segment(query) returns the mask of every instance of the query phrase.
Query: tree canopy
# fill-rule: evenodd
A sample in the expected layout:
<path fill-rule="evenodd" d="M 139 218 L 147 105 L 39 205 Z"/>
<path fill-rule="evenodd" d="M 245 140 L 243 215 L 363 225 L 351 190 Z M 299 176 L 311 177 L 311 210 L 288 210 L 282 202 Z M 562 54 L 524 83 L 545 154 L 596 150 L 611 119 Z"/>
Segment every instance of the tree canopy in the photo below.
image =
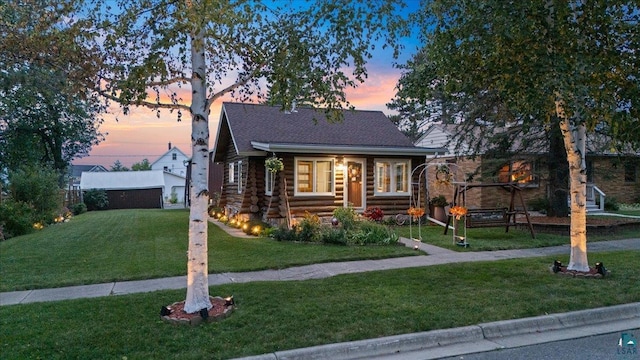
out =
<path fill-rule="evenodd" d="M 88 155 L 90 149 L 105 138 L 99 130 L 100 120 L 99 115 L 103 110 L 102 103 L 95 95 L 80 94 L 69 86 L 69 80 L 64 73 L 30 64 L 17 68 L 6 70 L 0 74 L 0 168 L 17 169 L 25 163 L 53 168 L 61 175 L 66 173 L 67 166 L 74 159 Z"/>
<path fill-rule="evenodd" d="M 562 137 L 569 167 L 571 210 L 571 259 L 569 267 L 575 270 L 588 270 L 586 254 L 586 176 L 585 161 L 587 136 L 606 135 L 608 148 L 621 152 L 640 149 L 640 77 L 640 62 L 637 51 L 640 47 L 640 9 L 635 1 L 616 0 L 601 2 L 549 0 L 542 2 L 487 0 L 469 1 L 431 0 L 423 3 L 423 9 L 418 16 L 426 45 L 407 66 L 399 84 L 399 97 L 425 106 L 436 103 L 436 110 L 444 114 L 453 114 L 463 141 L 472 145 L 474 153 L 509 150 L 515 139 L 524 139 L 523 146 L 530 146 L 533 141 L 550 139 L 551 130 L 557 127 Z"/>
<path fill-rule="evenodd" d="M 462 3 L 448 0 L 426 1 L 420 17 L 426 46 L 406 66 L 406 70 L 399 84 L 399 99 L 417 101 L 423 106 L 432 105 L 432 111 L 451 119 L 450 113 L 457 116 L 451 121 L 460 123 L 466 141 L 475 145 L 476 152 L 502 143 L 490 134 L 499 134 L 506 143 L 513 143 L 514 138 L 526 133 L 531 139 L 533 130 L 548 128 L 556 116 L 555 100 L 561 95 L 567 105 L 567 116 L 586 125 L 590 133 L 608 135 L 610 148 L 623 151 L 640 148 L 638 137 L 639 94 L 639 61 L 637 52 L 640 42 L 638 27 L 640 12 L 636 3 L 631 1 L 587 2 L 578 1 L 512 2 L 489 0 Z M 478 127 L 484 130 L 481 134 L 471 130 Z M 545 132 L 537 130 L 543 139 Z"/>
<path fill-rule="evenodd" d="M 81 1 L 62 1 L 40 0 L 28 2 L 28 6 L 20 2 L 10 1 L 0 3 L 0 87 L 0 166 L 15 169 L 22 163 L 35 163 L 54 168 L 61 174 L 72 159 L 87 155 L 91 147 L 102 140 L 103 136 L 98 129 L 101 122 L 99 115 L 104 109 L 104 103 L 93 90 L 99 59 L 88 45 L 86 33 L 81 30 L 86 25 L 73 15 L 81 9 Z"/>

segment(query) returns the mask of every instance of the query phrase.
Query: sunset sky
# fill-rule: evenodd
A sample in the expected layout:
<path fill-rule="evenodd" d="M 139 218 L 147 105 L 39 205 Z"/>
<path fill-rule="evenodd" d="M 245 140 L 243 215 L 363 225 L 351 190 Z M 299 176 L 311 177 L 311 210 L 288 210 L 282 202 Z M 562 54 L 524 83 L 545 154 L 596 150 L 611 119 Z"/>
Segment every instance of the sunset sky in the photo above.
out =
<path fill-rule="evenodd" d="M 93 148 L 89 156 L 72 161 L 77 165 L 102 165 L 109 169 L 117 159 L 125 166 L 129 167 L 134 163 L 147 159 L 152 162 L 167 151 L 169 143 L 183 151 L 189 157 L 191 153 L 191 122 L 188 114 L 184 114 L 181 122 L 177 122 L 177 116 L 165 110 L 157 117 L 155 112 L 146 108 L 132 108 L 130 115 L 124 115 L 118 107 L 112 106 L 111 113 L 104 116 L 104 122 L 99 129 L 106 134 L 106 140 Z M 401 71 L 393 67 L 395 63 L 404 63 L 415 53 L 418 46 L 417 39 L 407 38 L 404 43 L 405 48 L 398 59 L 394 60 L 390 51 L 381 50 L 381 46 L 368 65 L 368 79 L 356 89 L 347 89 L 347 98 L 356 109 L 365 110 L 379 110 L 388 115 L 393 114 L 385 107 L 395 94 L 395 87 Z M 213 104 L 210 117 L 210 146 L 213 148 L 222 102 L 234 100 L 227 96 Z"/>

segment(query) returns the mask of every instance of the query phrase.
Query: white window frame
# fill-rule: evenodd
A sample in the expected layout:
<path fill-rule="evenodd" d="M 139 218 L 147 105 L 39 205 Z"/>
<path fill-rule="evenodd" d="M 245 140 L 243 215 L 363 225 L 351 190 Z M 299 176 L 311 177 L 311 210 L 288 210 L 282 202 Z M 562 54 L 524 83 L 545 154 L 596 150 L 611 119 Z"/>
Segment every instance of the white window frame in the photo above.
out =
<path fill-rule="evenodd" d="M 275 173 L 271 172 L 265 165 L 265 194 L 268 195 L 272 195 L 273 193 L 274 184 L 275 178 Z"/>
<path fill-rule="evenodd" d="M 238 161 L 237 170 L 238 174 L 237 175 L 237 179 L 238 185 L 237 189 L 239 194 L 242 193 L 243 189 L 243 163 L 242 161 Z"/>
<path fill-rule="evenodd" d="M 374 159 L 374 196 L 410 196 L 411 159 L 385 159 L 381 158 L 379 159 Z M 380 184 L 379 165 L 383 163 L 389 165 L 389 191 L 382 190 Z M 405 182 L 404 187 L 407 191 L 398 191 L 397 175 L 398 175 L 396 170 L 398 165 L 405 165 L 404 182 Z"/>
<path fill-rule="evenodd" d="M 229 173 L 229 183 L 231 184 L 235 183 L 235 164 L 236 163 L 233 162 L 229 163 L 229 169 L 228 167 Z"/>
<path fill-rule="evenodd" d="M 335 196 L 336 186 L 336 172 L 335 159 L 328 157 L 296 157 L 294 160 L 294 196 Z M 331 191 L 327 192 L 319 192 L 316 190 L 318 177 L 317 164 L 320 162 L 329 162 L 331 170 Z M 310 178 L 312 190 L 311 192 L 303 192 L 299 191 L 299 166 L 301 161 L 310 162 L 312 163 L 312 178 Z"/>

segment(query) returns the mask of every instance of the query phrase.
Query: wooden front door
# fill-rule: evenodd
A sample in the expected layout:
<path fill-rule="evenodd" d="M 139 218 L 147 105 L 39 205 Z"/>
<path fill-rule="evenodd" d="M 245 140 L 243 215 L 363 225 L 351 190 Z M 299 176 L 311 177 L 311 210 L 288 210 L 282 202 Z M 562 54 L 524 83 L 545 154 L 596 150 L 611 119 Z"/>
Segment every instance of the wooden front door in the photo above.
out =
<path fill-rule="evenodd" d="M 351 205 L 355 209 L 363 209 L 365 205 L 364 196 L 364 189 L 363 185 L 364 173 L 364 162 L 360 160 L 349 160 L 345 170 L 345 188 L 347 192 L 346 197 L 347 205 Z"/>

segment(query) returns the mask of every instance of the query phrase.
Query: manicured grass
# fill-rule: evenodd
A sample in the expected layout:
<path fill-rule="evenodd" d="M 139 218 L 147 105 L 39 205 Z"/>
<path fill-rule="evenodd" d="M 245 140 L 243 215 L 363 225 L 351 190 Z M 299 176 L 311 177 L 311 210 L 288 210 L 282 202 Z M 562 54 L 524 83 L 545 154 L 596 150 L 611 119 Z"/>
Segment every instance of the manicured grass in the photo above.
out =
<path fill-rule="evenodd" d="M 301 347 L 469 325 L 480 323 L 585 309 L 640 301 L 640 251 L 589 253 L 590 262 L 602 261 L 612 273 L 603 279 L 569 277 L 551 273 L 548 268 L 554 259 L 550 257 L 499 261 L 482 263 L 466 263 L 345 275 L 325 279 L 296 282 L 262 282 L 211 287 L 211 295 L 234 295 L 238 309 L 229 317 L 219 322 L 195 327 L 174 326 L 159 320 L 160 306 L 184 299 L 184 291 L 170 291 L 90 299 L 0 307 L 0 358 L 95 359 L 164 359 L 169 358 L 192 359 L 222 359 L 259 354 Z M 558 258 L 565 264 L 568 260 L 568 254 Z"/>
<path fill-rule="evenodd" d="M 636 216 L 640 216 L 640 209 L 621 209 L 621 210 L 614 212 L 616 213 L 626 215 Z"/>
<path fill-rule="evenodd" d="M 7 291 L 65 286 L 185 275 L 186 270 L 188 239 L 188 210 L 113 210 L 87 213 L 74 217 L 70 222 L 51 226 L 34 233 L 0 242 L 0 291 Z M 355 247 L 300 244 L 280 242 L 265 238 L 234 238 L 214 225 L 209 225 L 209 273 L 233 272 L 287 267 L 312 263 L 381 258 L 418 255 L 414 251 L 402 246 L 365 246 Z"/>
<path fill-rule="evenodd" d="M 421 229 L 422 242 L 457 251 L 488 251 L 544 247 L 552 246 L 565 245 L 570 243 L 570 238 L 566 236 L 542 233 L 539 232 L 535 234 L 535 239 L 532 239 L 529 231 L 521 230 L 511 227 L 507 234 L 504 227 L 480 228 L 471 228 L 467 229 L 467 241 L 471 246 L 466 248 L 453 244 L 452 232 L 451 228 L 446 235 L 443 234 L 445 227 L 434 225 L 422 225 Z M 602 241 L 619 239 L 634 238 L 638 237 L 637 231 L 631 230 L 627 230 L 608 235 L 587 235 L 590 242 Z M 408 225 L 403 226 L 396 227 L 396 231 L 400 236 L 408 238 L 418 238 L 419 234 L 417 224 L 410 229 Z"/>

